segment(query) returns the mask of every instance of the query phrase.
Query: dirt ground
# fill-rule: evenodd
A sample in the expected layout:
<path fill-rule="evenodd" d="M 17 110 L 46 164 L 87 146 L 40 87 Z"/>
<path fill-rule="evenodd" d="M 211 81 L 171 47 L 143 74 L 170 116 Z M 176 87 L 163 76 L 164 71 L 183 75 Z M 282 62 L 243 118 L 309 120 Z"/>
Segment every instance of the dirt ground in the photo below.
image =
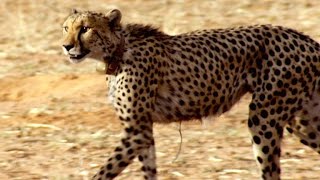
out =
<path fill-rule="evenodd" d="M 298 29 L 320 41 L 320 1 L 308 0 L 190 0 L 98 0 L 94 1 L 86 0 L 73 1 L 59 0 L 2 0 L 0 6 L 0 91 L 0 179 L 29 180 L 33 179 L 68 180 L 85 180 L 90 178 L 113 150 L 120 138 L 121 128 L 119 122 L 112 109 L 106 105 L 106 87 L 105 76 L 96 72 L 96 63 L 90 60 L 77 65 L 70 64 L 62 54 L 60 46 L 61 24 L 72 8 L 106 11 L 118 7 L 123 13 L 124 22 L 148 23 L 159 27 L 170 35 L 197 29 L 212 28 L 220 28 L 243 25 L 262 24 L 273 24 L 282 25 Z M 251 96 L 247 95 L 230 112 L 209 122 L 203 123 L 195 121 L 182 124 L 183 143 L 181 152 L 177 158 L 180 141 L 178 124 L 155 125 L 155 133 L 159 179 L 171 180 L 236 179 L 258 179 L 259 175 L 251 150 L 249 134 L 246 127 L 248 104 Z M 320 158 L 317 154 L 299 143 L 295 137 L 285 134 L 281 161 L 283 174 L 283 179 L 320 179 Z M 118 179 L 142 179 L 139 162 L 133 162 Z"/>

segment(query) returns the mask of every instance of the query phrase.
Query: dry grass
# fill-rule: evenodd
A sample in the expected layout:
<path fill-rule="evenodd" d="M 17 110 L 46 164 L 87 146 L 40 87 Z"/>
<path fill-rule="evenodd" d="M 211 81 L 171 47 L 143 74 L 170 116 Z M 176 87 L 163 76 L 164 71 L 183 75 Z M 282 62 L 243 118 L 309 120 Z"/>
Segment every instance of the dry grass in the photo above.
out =
<path fill-rule="evenodd" d="M 171 34 L 175 34 L 197 29 L 212 28 L 220 28 L 233 26 L 259 24 L 276 24 L 296 28 L 320 41 L 320 1 L 302 0 L 198 0 L 111 0 L 107 2 L 103 0 L 90 1 L 52 0 L 2 0 L 0 6 L 0 27 L 2 31 L 0 35 L 0 162 L 0 179 L 52 179 L 56 180 L 79 179 L 88 179 L 112 151 L 120 137 L 119 133 L 120 127 L 114 113 L 105 103 L 105 86 L 104 77 L 95 73 L 95 64 L 91 62 L 71 66 L 65 60 L 60 47 L 61 25 L 71 8 L 107 11 L 113 8 L 118 8 L 122 10 L 125 22 L 131 22 L 152 24 Z M 160 179 L 257 179 L 258 174 L 251 150 L 246 125 L 248 96 L 230 112 L 203 128 L 200 123 L 194 122 L 183 124 L 182 130 L 184 141 L 181 153 L 177 161 L 172 162 L 179 147 L 179 137 L 177 125 L 156 125 L 155 131 Z M 284 142 L 285 149 L 282 157 L 283 179 L 319 179 L 319 155 L 297 143 L 296 139 L 289 136 Z M 142 179 L 136 162 L 123 173 L 119 179 Z"/>
<path fill-rule="evenodd" d="M 41 0 L 37 1 L 31 0 L 3 0 L 0 9 L 2 14 L 0 19 L 1 27 L 5 32 L 0 35 L 2 53 L 7 53 L 7 54 L 24 52 L 33 53 L 37 53 L 41 52 L 51 54 L 60 54 L 59 44 L 61 24 L 71 8 L 87 9 L 101 11 L 106 11 L 116 7 L 123 11 L 125 21 L 129 22 L 148 23 L 161 27 L 165 31 L 172 34 L 184 32 L 197 29 L 206 28 L 228 27 L 240 25 L 272 23 L 293 27 L 319 38 L 319 20 L 320 14 L 319 10 L 320 2 L 308 0 L 283 0 L 279 2 L 272 0 L 245 0 L 241 1 L 233 0 L 205 0 L 201 1 L 187 0 L 160 0 L 156 1 L 150 0 L 134 0 L 130 1 L 112 0 L 106 2 L 102 0 L 98 0 L 93 3 L 89 1 L 83 1 Z"/>

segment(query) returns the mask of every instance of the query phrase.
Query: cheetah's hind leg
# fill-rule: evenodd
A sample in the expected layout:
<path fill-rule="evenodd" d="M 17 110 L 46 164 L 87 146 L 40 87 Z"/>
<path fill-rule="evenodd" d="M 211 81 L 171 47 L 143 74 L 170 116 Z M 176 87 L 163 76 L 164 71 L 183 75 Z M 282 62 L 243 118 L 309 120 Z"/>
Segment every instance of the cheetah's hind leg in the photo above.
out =
<path fill-rule="evenodd" d="M 287 130 L 295 135 L 299 138 L 301 143 L 307 145 L 320 154 L 320 88 L 319 90 L 315 92 L 312 96 L 311 100 L 303 105 L 303 108 L 301 113 L 296 118 L 291 120 L 288 124 Z"/>

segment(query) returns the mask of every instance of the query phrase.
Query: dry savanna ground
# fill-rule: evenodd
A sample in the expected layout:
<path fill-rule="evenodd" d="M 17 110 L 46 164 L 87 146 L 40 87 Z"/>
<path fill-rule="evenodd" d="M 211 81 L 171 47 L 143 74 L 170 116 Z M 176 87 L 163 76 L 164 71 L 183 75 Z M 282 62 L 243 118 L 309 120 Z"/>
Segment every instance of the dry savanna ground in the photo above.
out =
<path fill-rule="evenodd" d="M 124 22 L 148 23 L 156 26 L 170 34 L 175 34 L 197 29 L 212 28 L 221 28 L 234 26 L 270 23 L 295 28 L 308 34 L 320 42 L 320 1 L 314 0 L 172 0 L 97 0 L 93 1 L 87 0 L 72 1 L 64 0 L 1 0 L 0 7 L 0 169 L 0 179 L 29 180 L 33 179 L 68 180 L 85 180 L 90 178 L 113 150 L 120 138 L 121 128 L 113 110 L 106 105 L 106 89 L 105 76 L 96 72 L 96 62 L 89 61 L 76 65 L 70 64 L 62 54 L 60 46 L 61 25 L 71 8 L 107 11 L 113 8 L 122 9 Z M 220 179 L 257 179 L 259 176 L 251 150 L 249 134 L 246 127 L 247 107 L 250 97 L 247 95 L 228 113 L 209 122 L 203 123 L 196 121 L 182 124 L 183 143 L 181 152 L 176 160 L 180 141 L 178 124 L 162 125 L 155 125 L 155 134 L 159 172 L 159 179 L 187 180 Z M 319 155 L 300 144 L 295 137 L 285 134 L 282 159 L 283 179 L 319 179 L 320 175 Z M 135 162 L 117 179 L 142 179 L 139 162 Z"/>

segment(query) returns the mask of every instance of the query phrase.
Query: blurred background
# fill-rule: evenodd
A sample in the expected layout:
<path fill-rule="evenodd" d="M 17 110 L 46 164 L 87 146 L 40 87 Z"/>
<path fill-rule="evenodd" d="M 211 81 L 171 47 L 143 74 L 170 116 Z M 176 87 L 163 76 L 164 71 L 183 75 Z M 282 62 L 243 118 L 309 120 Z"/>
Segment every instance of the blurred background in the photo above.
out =
<path fill-rule="evenodd" d="M 66 0 L 1 0 L 0 7 L 0 169 L 0 179 L 37 179 L 72 180 L 89 179 L 113 150 L 120 138 L 121 127 L 111 108 L 106 105 L 106 87 L 105 76 L 96 72 L 95 62 L 89 61 L 74 65 L 70 64 L 62 53 L 60 41 L 63 21 L 73 8 L 106 12 L 116 7 L 123 12 L 123 22 L 151 24 L 172 35 L 198 29 L 223 28 L 243 25 L 266 24 L 281 25 L 297 29 L 320 41 L 320 1 L 310 0 L 158 0 L 80 0 L 76 1 Z M 179 157 L 174 161 L 179 148 L 180 139 L 177 124 L 163 125 L 156 125 L 155 133 L 159 171 L 159 179 L 258 179 L 259 175 L 251 150 L 249 134 L 246 127 L 247 107 L 250 98 L 247 94 L 230 112 L 214 120 L 204 123 L 194 121 L 182 124 L 183 144 Z M 319 179 L 320 166 L 318 154 L 299 144 L 297 139 L 287 134 L 283 144 L 282 170 L 284 179 Z M 139 162 L 135 162 L 117 179 L 142 179 Z"/>

